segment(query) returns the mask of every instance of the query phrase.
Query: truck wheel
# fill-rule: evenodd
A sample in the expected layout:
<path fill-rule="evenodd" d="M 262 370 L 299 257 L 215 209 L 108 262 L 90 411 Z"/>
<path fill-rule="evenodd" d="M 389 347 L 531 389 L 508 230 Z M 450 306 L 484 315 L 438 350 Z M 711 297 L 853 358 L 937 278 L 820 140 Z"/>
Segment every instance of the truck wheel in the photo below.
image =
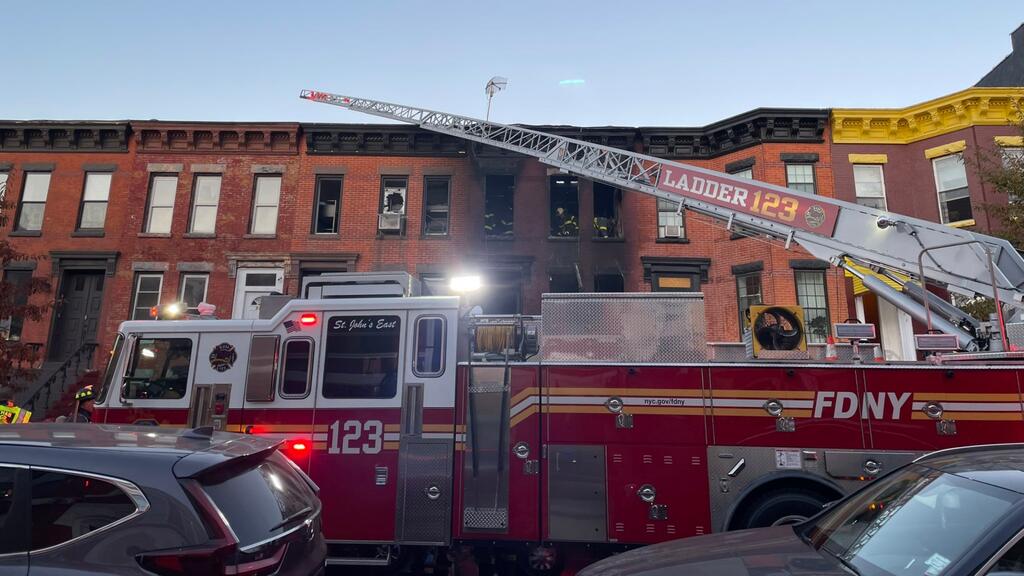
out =
<path fill-rule="evenodd" d="M 561 568 L 562 560 L 562 556 L 557 548 L 553 546 L 536 545 L 528 547 L 524 553 L 518 555 L 520 562 L 520 567 L 523 572 L 531 576 L 549 576 L 558 574 Z"/>
<path fill-rule="evenodd" d="M 733 529 L 740 529 L 795 524 L 807 519 L 821 511 L 825 504 L 834 499 L 821 492 L 805 488 L 773 489 L 757 497 L 744 507 L 743 511 L 732 526 Z"/>

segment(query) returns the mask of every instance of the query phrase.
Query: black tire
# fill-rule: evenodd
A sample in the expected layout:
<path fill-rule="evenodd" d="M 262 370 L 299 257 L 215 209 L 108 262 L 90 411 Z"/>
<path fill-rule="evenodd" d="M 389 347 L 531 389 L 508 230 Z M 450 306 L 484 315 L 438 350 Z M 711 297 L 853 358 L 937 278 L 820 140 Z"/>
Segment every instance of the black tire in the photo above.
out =
<path fill-rule="evenodd" d="M 732 529 L 744 529 L 796 523 L 819 513 L 827 503 L 836 498 L 822 491 L 800 487 L 793 488 L 772 489 L 756 497 L 744 506 L 741 512 L 732 524 Z"/>
<path fill-rule="evenodd" d="M 564 558 L 561 550 L 554 546 L 531 545 L 527 547 L 525 551 L 517 555 L 520 572 L 528 576 L 554 576 L 561 572 Z"/>

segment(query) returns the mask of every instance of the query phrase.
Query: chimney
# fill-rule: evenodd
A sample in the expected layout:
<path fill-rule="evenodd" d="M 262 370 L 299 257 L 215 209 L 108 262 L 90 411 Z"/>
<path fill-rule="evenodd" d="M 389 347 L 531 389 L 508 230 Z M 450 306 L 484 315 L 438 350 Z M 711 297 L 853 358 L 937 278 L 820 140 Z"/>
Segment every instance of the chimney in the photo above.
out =
<path fill-rule="evenodd" d="M 1020 54 L 1024 54 L 1024 24 L 1021 24 L 1018 28 L 1011 33 L 1012 52 Z"/>

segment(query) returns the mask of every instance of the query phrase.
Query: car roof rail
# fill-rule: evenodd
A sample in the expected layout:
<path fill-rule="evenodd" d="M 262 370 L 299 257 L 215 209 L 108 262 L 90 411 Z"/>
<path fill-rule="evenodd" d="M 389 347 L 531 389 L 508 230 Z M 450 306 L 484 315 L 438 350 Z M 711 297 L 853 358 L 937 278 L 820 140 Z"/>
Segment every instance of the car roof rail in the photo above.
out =
<path fill-rule="evenodd" d="M 211 440 L 214 432 L 213 426 L 203 426 L 199 427 L 193 428 L 181 435 L 186 438 L 202 440 Z"/>
<path fill-rule="evenodd" d="M 997 444 L 984 444 L 961 446 L 937 450 L 925 454 L 912 461 L 914 463 L 923 463 L 936 458 L 964 453 L 1003 450 L 1024 449 L 1024 443 L 999 443 Z"/>

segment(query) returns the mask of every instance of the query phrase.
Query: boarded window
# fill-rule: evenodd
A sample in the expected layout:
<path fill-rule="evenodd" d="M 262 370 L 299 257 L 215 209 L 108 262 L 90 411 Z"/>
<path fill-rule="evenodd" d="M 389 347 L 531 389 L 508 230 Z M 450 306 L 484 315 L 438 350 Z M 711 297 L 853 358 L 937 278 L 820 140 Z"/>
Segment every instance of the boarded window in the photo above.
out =
<path fill-rule="evenodd" d="M 322 390 L 325 398 L 392 398 L 396 395 L 398 377 L 400 345 L 400 320 L 398 316 L 335 316 L 330 318 L 324 352 L 325 357 Z"/>

